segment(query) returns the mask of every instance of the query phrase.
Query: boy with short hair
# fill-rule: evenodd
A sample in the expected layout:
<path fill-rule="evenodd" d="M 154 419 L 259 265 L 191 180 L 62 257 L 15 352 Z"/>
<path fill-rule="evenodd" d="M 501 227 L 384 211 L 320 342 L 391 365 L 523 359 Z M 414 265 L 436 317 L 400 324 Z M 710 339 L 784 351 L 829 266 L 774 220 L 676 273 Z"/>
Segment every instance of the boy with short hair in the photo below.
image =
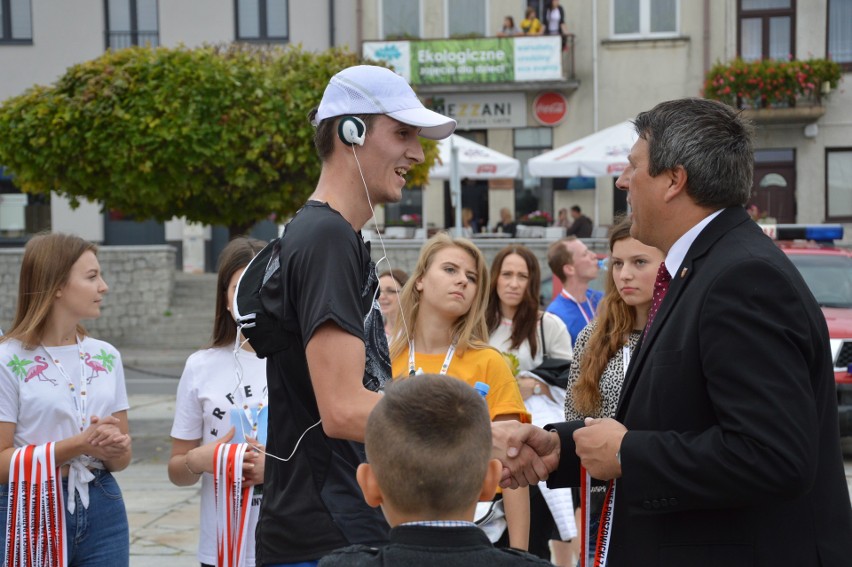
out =
<path fill-rule="evenodd" d="M 472 522 L 477 501 L 492 499 L 502 472 L 501 462 L 491 458 L 491 425 L 487 406 L 479 393 L 461 380 L 442 375 L 422 375 L 396 381 L 386 388 L 386 393 L 369 416 L 366 429 L 366 450 L 368 462 L 360 465 L 357 471 L 357 479 L 368 505 L 380 507 L 392 528 L 389 545 L 380 549 L 357 544 L 338 550 L 320 561 L 320 567 L 390 565 L 430 565 L 455 566 L 552 565 L 546 561 L 519 550 L 494 548 L 485 533 Z"/>

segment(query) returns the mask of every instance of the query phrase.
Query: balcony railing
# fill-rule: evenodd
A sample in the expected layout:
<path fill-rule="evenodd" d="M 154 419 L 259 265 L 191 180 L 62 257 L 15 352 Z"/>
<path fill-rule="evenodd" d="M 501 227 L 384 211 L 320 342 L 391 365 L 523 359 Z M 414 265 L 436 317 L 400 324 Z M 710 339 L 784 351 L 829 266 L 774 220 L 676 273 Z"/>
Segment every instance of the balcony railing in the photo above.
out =
<path fill-rule="evenodd" d="M 159 31 L 106 31 L 106 47 L 113 50 L 121 49 L 133 46 L 146 46 L 155 47 L 159 46 Z"/>

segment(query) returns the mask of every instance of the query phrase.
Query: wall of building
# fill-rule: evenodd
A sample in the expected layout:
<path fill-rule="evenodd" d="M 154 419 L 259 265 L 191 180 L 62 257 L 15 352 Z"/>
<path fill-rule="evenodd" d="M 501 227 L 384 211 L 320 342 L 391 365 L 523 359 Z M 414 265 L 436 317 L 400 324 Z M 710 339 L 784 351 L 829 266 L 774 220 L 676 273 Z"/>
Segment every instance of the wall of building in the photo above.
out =
<path fill-rule="evenodd" d="M 101 318 L 83 323 L 94 336 L 112 343 L 121 343 L 124 338 L 151 319 L 160 316 L 169 309 L 174 285 L 175 248 L 169 246 L 104 246 L 99 248 L 98 256 L 104 278 L 110 289 L 103 302 Z M 0 249 L 0 328 L 7 330 L 12 322 L 17 299 L 19 273 L 23 249 Z"/>

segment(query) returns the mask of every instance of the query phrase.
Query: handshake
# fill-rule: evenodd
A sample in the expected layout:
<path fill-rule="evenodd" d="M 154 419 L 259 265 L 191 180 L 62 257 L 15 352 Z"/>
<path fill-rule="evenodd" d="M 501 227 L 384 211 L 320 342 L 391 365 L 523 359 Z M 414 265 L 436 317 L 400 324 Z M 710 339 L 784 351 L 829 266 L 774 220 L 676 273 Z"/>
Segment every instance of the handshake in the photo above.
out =
<path fill-rule="evenodd" d="M 572 449 L 576 456 L 592 477 L 601 480 L 609 480 L 621 477 L 620 449 L 622 440 L 628 431 L 622 424 L 610 418 L 595 419 L 587 417 L 584 421 L 570 422 L 556 425 L 554 430 L 547 430 L 528 424 L 522 424 L 516 421 L 500 421 L 492 423 L 492 456 L 503 463 L 502 488 L 516 488 L 535 484 L 546 479 L 563 464 L 574 460 L 574 455 L 562 455 L 562 451 Z"/>

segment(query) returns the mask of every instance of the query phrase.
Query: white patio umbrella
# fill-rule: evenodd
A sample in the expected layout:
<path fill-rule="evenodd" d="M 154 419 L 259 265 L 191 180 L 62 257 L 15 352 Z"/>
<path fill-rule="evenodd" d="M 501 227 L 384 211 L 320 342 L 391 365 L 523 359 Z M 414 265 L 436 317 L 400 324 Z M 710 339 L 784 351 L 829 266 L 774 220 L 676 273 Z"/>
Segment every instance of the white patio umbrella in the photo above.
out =
<path fill-rule="evenodd" d="M 527 163 L 530 175 L 537 177 L 574 177 L 578 176 L 597 177 L 619 175 L 627 165 L 627 157 L 638 136 L 631 121 L 625 121 L 530 159 Z"/>
<path fill-rule="evenodd" d="M 631 121 L 625 121 L 530 159 L 527 163 L 529 174 L 536 177 L 573 177 L 580 176 L 593 177 L 618 176 L 628 165 L 627 157 L 638 136 Z M 598 225 L 599 215 L 598 196 L 595 194 L 594 224 Z"/>
<path fill-rule="evenodd" d="M 440 162 L 436 161 L 429 173 L 430 177 L 438 179 L 450 179 L 452 155 L 451 148 L 454 144 L 458 149 L 459 178 L 483 179 L 516 178 L 521 165 L 518 160 L 455 134 L 438 142 Z"/>
<path fill-rule="evenodd" d="M 455 209 L 455 230 L 457 235 L 461 235 L 461 185 L 460 180 L 464 178 L 475 179 L 489 179 L 512 178 L 517 177 L 520 169 L 520 161 L 460 136 L 454 134 L 438 142 L 439 158 L 430 170 L 429 174 L 431 178 L 449 180 L 451 195 Z"/>

